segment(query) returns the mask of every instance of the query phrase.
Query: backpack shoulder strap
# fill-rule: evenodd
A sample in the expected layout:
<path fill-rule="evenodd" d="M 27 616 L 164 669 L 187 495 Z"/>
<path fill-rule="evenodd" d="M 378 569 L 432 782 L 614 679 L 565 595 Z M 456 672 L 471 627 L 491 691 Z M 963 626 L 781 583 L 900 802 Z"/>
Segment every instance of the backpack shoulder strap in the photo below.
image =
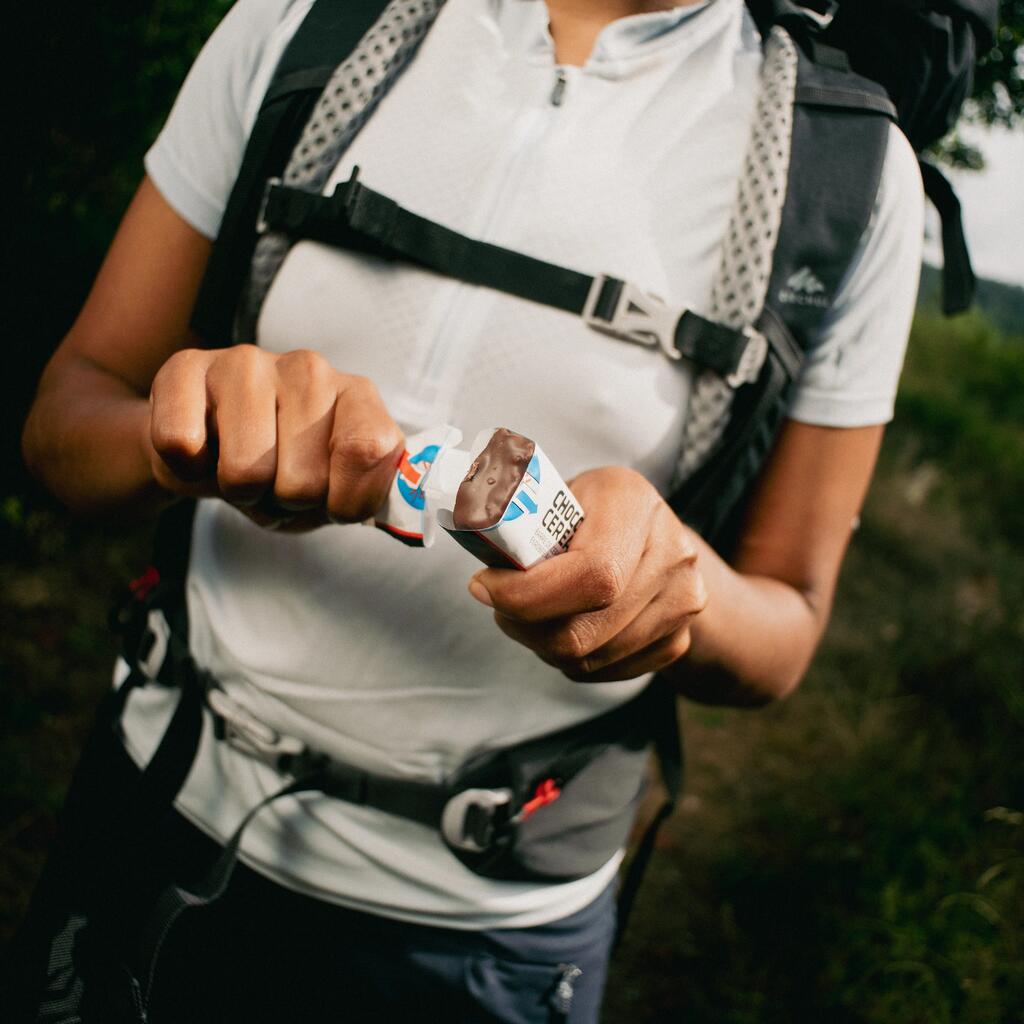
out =
<path fill-rule="evenodd" d="M 713 378 L 697 379 L 690 416 L 700 416 L 702 407 L 709 422 L 687 426 L 688 440 L 712 433 L 698 458 L 683 452 L 696 468 L 686 470 L 669 501 L 678 513 L 721 551 L 729 552 L 742 525 L 745 500 L 773 444 L 804 359 L 854 257 L 872 215 L 895 111 L 881 86 L 851 72 L 840 52 L 823 47 L 810 35 L 795 45 L 796 74 L 788 139 L 779 141 L 772 132 L 755 133 L 755 146 L 789 146 L 784 195 L 767 285 L 754 318 L 770 347 L 759 379 L 730 395 Z M 724 259 L 719 291 L 727 295 L 744 290 L 740 277 L 751 276 L 746 251 L 756 261 L 760 255 L 741 227 L 752 218 L 741 203 L 732 220 L 740 256 Z M 776 187 L 772 181 L 756 182 L 762 165 L 771 165 L 775 154 L 754 153 L 747 159 L 745 188 L 740 191 L 752 202 L 770 205 L 772 197 L 761 194 Z"/>
<path fill-rule="evenodd" d="M 315 103 L 343 57 L 350 54 L 387 5 L 384 0 L 316 0 L 279 60 L 256 118 L 203 279 L 192 318 L 192 328 L 212 345 L 225 345 L 231 343 L 234 311 L 248 271 L 257 239 L 256 224 L 267 179 L 281 175 Z"/>
<path fill-rule="evenodd" d="M 820 48 L 815 60 L 799 47 L 786 195 L 765 303 L 786 325 L 802 351 L 806 351 L 837 293 L 871 219 L 896 110 L 881 86 L 848 70 L 838 52 Z"/>

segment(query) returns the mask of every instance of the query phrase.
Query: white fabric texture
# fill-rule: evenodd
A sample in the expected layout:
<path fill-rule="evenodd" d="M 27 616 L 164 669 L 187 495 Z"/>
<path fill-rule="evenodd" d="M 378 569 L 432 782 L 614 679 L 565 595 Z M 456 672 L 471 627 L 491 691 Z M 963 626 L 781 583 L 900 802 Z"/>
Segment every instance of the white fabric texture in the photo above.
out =
<path fill-rule="evenodd" d="M 604 29 L 586 66 L 561 69 L 567 81 L 560 106 L 550 103 L 557 70 L 541 0 L 448 0 L 418 53 L 323 185 L 328 192 L 358 164 L 365 184 L 456 230 L 585 271 L 612 273 L 706 314 L 748 139 L 761 62 L 760 42 L 740 0 L 727 0 L 622 19 Z M 370 529 L 337 526 L 302 536 L 268 535 L 224 503 L 207 501 L 197 515 L 188 592 L 194 654 L 260 718 L 330 753 L 380 771 L 437 778 L 481 746 L 504 745 L 590 717 L 636 694 L 646 680 L 584 686 L 575 685 L 500 633 L 465 588 L 478 563 L 446 537 L 429 551 L 413 551 Z M 658 353 L 598 334 L 568 314 L 410 268 L 302 242 L 290 251 L 269 292 L 258 325 L 258 343 L 272 351 L 314 347 L 340 369 L 373 378 L 391 412 L 408 431 L 448 420 L 472 437 L 481 427 L 505 425 L 536 439 L 566 478 L 598 465 L 629 464 L 666 491 L 677 463 L 692 374 Z M 613 877 L 618 858 L 581 882 L 549 886 L 485 881 L 458 864 L 429 828 L 311 795 L 282 801 L 261 813 L 244 837 L 242 859 L 284 884 L 326 899 L 402 919 L 462 928 L 526 926 L 556 919 L 586 905 Z M 797 393 L 792 415 L 834 427 L 888 419 L 916 291 L 922 215 L 916 163 L 894 130 L 874 222 Z M 283 47 L 308 8 L 308 0 L 240 0 L 200 56 L 145 167 L 180 216 L 213 236 L 260 99 Z M 178 805 L 192 820 L 221 839 L 278 780 L 274 773 L 207 736 Z M 153 748 L 169 709 L 170 697 L 155 688 L 132 696 L 125 725 L 131 748 L 139 759 Z"/>

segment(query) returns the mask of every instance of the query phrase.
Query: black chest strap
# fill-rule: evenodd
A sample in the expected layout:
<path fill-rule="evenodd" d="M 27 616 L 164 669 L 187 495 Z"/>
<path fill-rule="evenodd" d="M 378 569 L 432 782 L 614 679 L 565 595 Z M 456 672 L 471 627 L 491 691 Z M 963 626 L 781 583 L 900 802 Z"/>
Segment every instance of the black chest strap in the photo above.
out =
<path fill-rule="evenodd" d="M 467 236 L 401 207 L 396 201 L 361 184 L 355 172 L 349 181 L 339 184 L 329 197 L 286 186 L 275 178 L 268 182 L 257 230 L 282 232 L 294 241 L 311 240 L 389 260 L 402 260 L 471 284 L 487 287 L 580 316 L 594 329 L 634 343 L 657 346 L 671 359 L 687 358 L 702 369 L 712 370 L 737 387 L 755 378 L 763 361 L 766 343 L 756 330 L 730 328 L 682 307 L 674 307 L 632 284 L 610 275 L 592 275 Z"/>

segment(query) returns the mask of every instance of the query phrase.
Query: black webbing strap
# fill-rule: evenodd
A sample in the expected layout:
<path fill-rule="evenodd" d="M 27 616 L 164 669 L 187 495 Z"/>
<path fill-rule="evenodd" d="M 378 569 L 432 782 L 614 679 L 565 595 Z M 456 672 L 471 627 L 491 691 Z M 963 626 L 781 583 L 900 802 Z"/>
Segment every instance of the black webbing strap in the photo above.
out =
<path fill-rule="evenodd" d="M 632 299 L 628 283 L 608 275 L 598 277 L 470 237 L 403 208 L 396 201 L 363 185 L 354 177 L 325 196 L 286 186 L 275 179 L 268 183 L 260 219 L 260 229 L 282 232 L 292 240 L 312 240 L 388 259 L 400 259 L 471 284 L 487 287 L 585 317 L 593 327 L 646 344 L 659 343 L 653 322 L 646 332 L 640 322 L 648 311 Z M 716 323 L 685 309 L 667 332 L 676 353 L 727 378 L 738 371 L 750 340 L 744 332 Z M 631 319 L 629 328 L 616 329 L 623 314 Z"/>
<path fill-rule="evenodd" d="M 942 282 L 942 309 L 947 316 L 966 311 L 973 302 L 976 282 L 963 229 L 960 201 L 949 182 L 936 166 L 925 160 L 918 160 L 925 192 L 940 215 L 943 255 Z"/>
<path fill-rule="evenodd" d="M 666 795 L 663 803 L 645 829 L 623 877 L 618 897 L 616 930 L 614 946 L 618 945 L 627 927 L 637 892 L 644 876 L 662 824 L 673 813 L 682 786 L 684 767 L 684 758 L 677 712 L 677 695 L 670 681 L 658 676 L 651 685 L 655 690 L 655 698 L 651 710 L 655 749 Z"/>
<path fill-rule="evenodd" d="M 452 794 L 448 786 L 441 783 L 379 775 L 321 755 L 309 754 L 296 759 L 282 758 L 277 770 L 292 775 L 317 779 L 317 787 L 326 795 L 351 803 L 370 807 L 403 817 L 437 829 L 446 803 Z"/>

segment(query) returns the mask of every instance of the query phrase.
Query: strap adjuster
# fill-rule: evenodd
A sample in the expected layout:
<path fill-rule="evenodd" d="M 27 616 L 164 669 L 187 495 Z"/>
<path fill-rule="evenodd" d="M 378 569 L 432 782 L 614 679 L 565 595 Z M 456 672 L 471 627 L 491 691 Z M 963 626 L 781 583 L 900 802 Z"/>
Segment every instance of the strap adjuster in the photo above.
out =
<path fill-rule="evenodd" d="M 269 177 L 266 182 L 260 204 L 256 222 L 256 234 L 261 235 L 266 233 L 269 227 L 266 216 L 272 190 L 276 187 L 280 187 L 283 183 L 281 177 Z"/>
<path fill-rule="evenodd" d="M 507 788 L 495 789 L 470 788 L 457 793 L 448 800 L 442 812 L 440 829 L 443 837 L 451 847 L 470 852 L 484 852 L 491 847 L 499 826 L 507 821 L 508 809 L 512 799 L 512 790 Z"/>
<path fill-rule="evenodd" d="M 581 316 L 590 327 L 618 338 L 647 346 L 657 345 L 668 358 L 679 361 L 681 354 L 675 346 L 675 330 L 684 310 L 670 307 L 659 297 L 644 291 L 631 283 L 605 274 L 594 276 Z"/>
<path fill-rule="evenodd" d="M 306 745 L 297 738 L 284 735 L 256 718 L 240 705 L 230 698 L 224 690 L 214 684 L 206 691 L 206 701 L 210 709 L 221 723 L 225 741 L 240 751 L 258 759 L 278 771 L 284 770 L 282 759 L 294 760 L 306 752 Z"/>
<path fill-rule="evenodd" d="M 767 357 L 768 343 L 764 335 L 750 325 L 742 327 L 742 333 L 746 339 L 746 343 L 735 370 L 725 375 L 726 382 L 731 388 L 735 389 L 746 383 L 754 383 L 757 379 Z"/>
<path fill-rule="evenodd" d="M 158 608 L 153 608 L 148 611 L 145 628 L 140 639 L 136 660 L 137 668 L 147 680 L 157 681 L 169 650 L 171 631 L 163 611 Z"/>

